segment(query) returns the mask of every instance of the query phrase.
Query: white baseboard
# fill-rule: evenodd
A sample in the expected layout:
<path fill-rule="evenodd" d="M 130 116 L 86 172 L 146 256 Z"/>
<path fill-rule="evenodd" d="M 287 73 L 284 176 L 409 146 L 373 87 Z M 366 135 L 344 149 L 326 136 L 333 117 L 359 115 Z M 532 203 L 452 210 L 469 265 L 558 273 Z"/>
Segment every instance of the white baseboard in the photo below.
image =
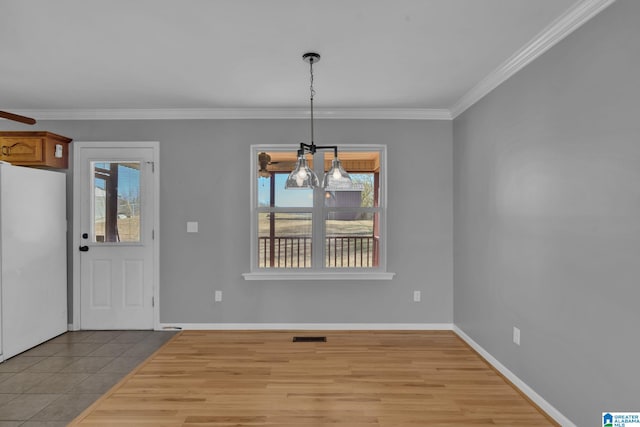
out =
<path fill-rule="evenodd" d="M 160 323 L 160 330 L 170 330 L 174 329 L 189 330 L 452 330 L 454 324 L 448 323 L 375 323 Z"/>
<path fill-rule="evenodd" d="M 564 427 L 576 427 L 576 425 L 537 393 L 529 386 L 501 363 L 494 357 L 459 328 L 458 326 L 454 325 L 452 330 L 485 359 L 490 364 L 517 387 L 522 392 L 552 418 Z"/>

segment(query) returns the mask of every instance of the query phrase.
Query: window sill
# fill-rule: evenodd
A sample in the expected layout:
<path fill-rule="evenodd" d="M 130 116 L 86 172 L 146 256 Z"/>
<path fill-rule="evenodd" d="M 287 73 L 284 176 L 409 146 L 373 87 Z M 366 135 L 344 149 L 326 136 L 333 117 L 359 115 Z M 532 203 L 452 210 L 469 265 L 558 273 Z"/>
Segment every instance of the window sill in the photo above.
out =
<path fill-rule="evenodd" d="M 241 274 L 245 280 L 257 280 L 261 281 L 276 280 L 282 281 L 283 280 L 392 280 L 396 273 L 384 272 L 285 272 L 253 272 Z"/>

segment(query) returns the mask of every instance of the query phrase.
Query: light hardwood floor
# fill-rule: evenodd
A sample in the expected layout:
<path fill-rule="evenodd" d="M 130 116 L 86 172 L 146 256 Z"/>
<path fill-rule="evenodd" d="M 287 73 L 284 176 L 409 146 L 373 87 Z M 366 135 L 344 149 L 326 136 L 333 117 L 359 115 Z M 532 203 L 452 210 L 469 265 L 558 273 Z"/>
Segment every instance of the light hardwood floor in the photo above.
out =
<path fill-rule="evenodd" d="M 75 420 L 71 425 L 94 426 L 296 426 L 368 427 L 467 426 L 483 425 L 534 426 L 557 425 L 528 400 L 451 331 L 328 331 L 324 332 L 276 331 L 186 331 L 177 335 L 139 368 L 124 379 Z M 292 336 L 327 336 L 324 343 L 292 342 Z"/>

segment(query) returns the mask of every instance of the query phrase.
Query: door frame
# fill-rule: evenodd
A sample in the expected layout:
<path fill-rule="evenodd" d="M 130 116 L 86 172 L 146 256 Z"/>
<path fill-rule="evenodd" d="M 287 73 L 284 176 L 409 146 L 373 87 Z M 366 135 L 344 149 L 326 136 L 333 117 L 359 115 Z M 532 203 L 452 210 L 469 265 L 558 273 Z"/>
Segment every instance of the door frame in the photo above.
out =
<path fill-rule="evenodd" d="M 151 148 L 153 153 L 154 170 L 153 177 L 153 221 L 154 238 L 151 242 L 153 246 L 153 275 L 152 279 L 153 293 L 153 323 L 155 331 L 160 329 L 159 309 L 160 305 L 159 293 L 160 273 L 159 267 L 160 241 L 159 231 L 160 227 L 159 218 L 159 187 L 160 183 L 159 174 L 159 141 L 75 141 L 71 144 L 73 148 L 73 197 L 72 254 L 72 279 L 73 283 L 72 304 L 73 319 L 70 330 L 81 330 L 81 290 L 80 281 L 81 267 L 80 253 L 78 249 L 81 244 L 81 216 L 80 195 L 82 183 L 80 157 L 79 153 L 82 148 Z"/>

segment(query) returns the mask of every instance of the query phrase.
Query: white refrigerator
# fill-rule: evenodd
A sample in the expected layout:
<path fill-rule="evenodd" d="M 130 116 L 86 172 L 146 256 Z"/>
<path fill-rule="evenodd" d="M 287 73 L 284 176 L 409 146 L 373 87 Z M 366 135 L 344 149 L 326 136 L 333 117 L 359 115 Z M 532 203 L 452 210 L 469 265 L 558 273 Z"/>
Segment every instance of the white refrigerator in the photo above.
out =
<path fill-rule="evenodd" d="M 67 223 L 66 218 L 66 175 L 60 172 L 15 166 L 0 162 L 0 362 L 5 360 L 62 333 L 67 330 L 67 279 L 66 256 Z"/>

